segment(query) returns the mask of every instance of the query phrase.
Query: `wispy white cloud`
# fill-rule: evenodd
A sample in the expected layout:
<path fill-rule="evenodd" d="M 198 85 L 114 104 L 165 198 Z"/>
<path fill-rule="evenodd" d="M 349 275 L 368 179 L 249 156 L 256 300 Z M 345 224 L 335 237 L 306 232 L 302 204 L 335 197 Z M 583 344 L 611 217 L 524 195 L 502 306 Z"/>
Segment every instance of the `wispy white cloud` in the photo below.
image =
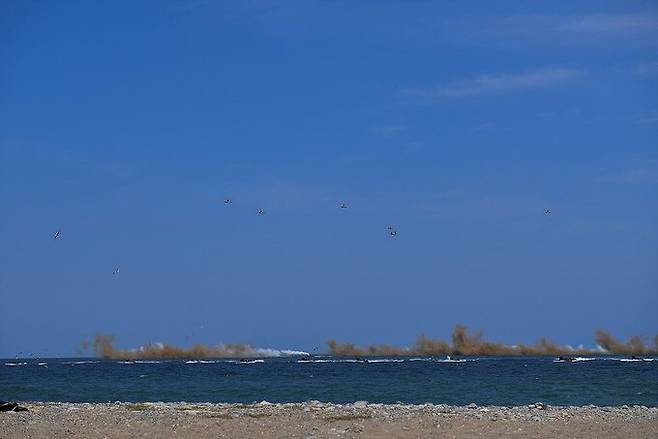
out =
<path fill-rule="evenodd" d="M 548 68 L 512 74 L 484 75 L 443 85 L 412 88 L 407 88 L 400 91 L 404 96 L 425 99 L 436 99 L 459 98 L 485 94 L 496 93 L 525 89 L 541 88 L 571 81 L 583 75 L 583 70 L 567 68 Z"/>
<path fill-rule="evenodd" d="M 647 13 L 609 14 L 557 15 L 538 14 L 518 15 L 504 17 L 477 19 L 459 23 L 452 31 L 453 36 L 463 41 L 489 45 L 515 45 L 540 44 L 550 46 L 575 46 L 603 44 L 607 46 L 611 44 L 658 45 L 658 14 L 650 12 Z"/>
<path fill-rule="evenodd" d="M 641 115 L 635 119 L 635 122 L 641 124 L 657 124 L 658 122 L 658 110 L 653 112 Z"/>
<path fill-rule="evenodd" d="M 636 73 L 643 75 L 651 75 L 658 74 L 658 61 L 650 61 L 646 62 L 640 63 L 634 66 L 633 71 Z"/>
<path fill-rule="evenodd" d="M 658 173 L 656 170 L 647 168 L 638 168 L 634 169 L 630 169 L 619 172 L 615 174 L 611 174 L 605 177 L 606 181 L 621 183 L 637 184 L 653 182 L 658 178 Z"/>
<path fill-rule="evenodd" d="M 498 130 L 500 129 L 500 125 L 494 122 L 488 121 L 490 122 L 486 122 L 482 123 L 476 125 L 475 128 L 477 131 L 485 131 L 489 132 Z"/>
<path fill-rule="evenodd" d="M 658 16 L 654 15 L 636 14 L 621 14 L 617 15 L 605 14 L 596 14 L 577 17 L 568 17 L 561 20 L 557 20 L 557 29 L 562 31 L 582 33 L 597 33 L 616 34 L 634 32 L 642 32 L 654 30 L 658 30 Z"/>
<path fill-rule="evenodd" d="M 634 167 L 630 167 L 625 169 L 609 172 L 602 176 L 601 181 L 626 184 L 641 184 L 654 183 L 658 182 L 658 160 L 652 159 L 646 159 L 637 162 Z"/>
<path fill-rule="evenodd" d="M 393 137 L 405 131 L 407 128 L 406 126 L 399 124 L 384 124 L 378 125 L 372 127 L 370 131 L 375 135 L 381 137 L 388 138 Z"/>

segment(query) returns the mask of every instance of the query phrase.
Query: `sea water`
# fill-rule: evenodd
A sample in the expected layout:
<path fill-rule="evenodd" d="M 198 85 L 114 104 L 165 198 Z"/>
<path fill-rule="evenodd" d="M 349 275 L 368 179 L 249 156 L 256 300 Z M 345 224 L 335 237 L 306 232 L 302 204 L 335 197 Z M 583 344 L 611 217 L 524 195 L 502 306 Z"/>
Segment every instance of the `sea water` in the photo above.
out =
<path fill-rule="evenodd" d="M 144 401 L 231 402 L 299 402 L 313 400 L 337 403 L 347 403 L 359 400 L 381 403 L 426 403 L 464 405 L 472 402 L 482 405 L 522 405 L 540 401 L 553 405 L 635 405 L 658 406 L 658 361 L 632 361 L 628 358 L 584 358 L 574 362 L 556 362 L 554 358 L 536 357 L 464 357 L 454 360 L 426 357 L 404 358 L 377 358 L 365 363 L 352 359 L 321 357 L 310 363 L 296 357 L 284 358 L 266 358 L 256 362 L 244 362 L 234 359 L 196 360 L 162 360 L 124 361 L 81 358 L 0 360 L 0 400 L 82 402 Z"/>

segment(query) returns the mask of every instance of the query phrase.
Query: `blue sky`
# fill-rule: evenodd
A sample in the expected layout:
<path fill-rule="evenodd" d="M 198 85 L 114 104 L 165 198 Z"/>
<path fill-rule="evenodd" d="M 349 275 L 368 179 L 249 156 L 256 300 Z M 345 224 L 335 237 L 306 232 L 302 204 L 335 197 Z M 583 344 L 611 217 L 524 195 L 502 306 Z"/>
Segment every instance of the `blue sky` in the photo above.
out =
<path fill-rule="evenodd" d="M 561 343 L 592 344 L 594 330 L 601 326 L 622 337 L 656 334 L 658 325 L 658 7 L 651 1 L 516 2 L 342 1 L 251 1 L 237 2 L 3 2 L 0 6 L 0 233 L 0 354 L 72 355 L 80 342 L 99 331 L 114 334 L 126 348 L 150 341 L 185 343 L 251 342 L 259 346 L 313 348 L 331 337 L 360 343 L 385 342 L 407 345 L 421 332 L 446 339 L 457 322 L 484 331 L 489 339 L 531 342 L 544 335 Z M 398 227 L 398 237 L 387 236 L 387 225 Z"/>

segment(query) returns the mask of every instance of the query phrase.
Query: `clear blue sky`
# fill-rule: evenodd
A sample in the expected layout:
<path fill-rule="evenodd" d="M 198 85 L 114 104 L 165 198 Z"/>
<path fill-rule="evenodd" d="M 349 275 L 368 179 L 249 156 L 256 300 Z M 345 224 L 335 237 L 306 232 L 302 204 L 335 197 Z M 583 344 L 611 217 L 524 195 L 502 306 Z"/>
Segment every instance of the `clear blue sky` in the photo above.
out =
<path fill-rule="evenodd" d="M 108 2 L 2 1 L 0 7 L 0 354 L 71 355 L 82 340 L 100 331 L 116 335 L 124 348 L 150 341 L 219 343 L 243 340 L 264 347 L 312 348 L 330 337 L 357 342 L 411 343 L 420 332 L 446 339 L 455 323 L 484 330 L 489 339 L 531 342 L 543 334 L 561 343 L 592 343 L 594 330 L 601 326 L 622 337 L 656 334 L 658 326 L 658 7 L 653 1 L 495 2 L 251 0 L 242 2 L 180 1 Z M 398 237 L 387 236 L 388 224 L 398 227 Z"/>

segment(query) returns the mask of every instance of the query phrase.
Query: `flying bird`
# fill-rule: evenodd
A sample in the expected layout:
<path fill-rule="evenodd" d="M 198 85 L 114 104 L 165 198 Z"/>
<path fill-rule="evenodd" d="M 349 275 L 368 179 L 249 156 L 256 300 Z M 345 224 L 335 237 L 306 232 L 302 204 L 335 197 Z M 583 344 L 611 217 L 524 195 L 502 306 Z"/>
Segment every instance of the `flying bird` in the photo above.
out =
<path fill-rule="evenodd" d="M 113 275 L 118 275 L 120 270 L 120 267 L 117 266 L 113 271 Z"/>
<path fill-rule="evenodd" d="M 552 213 L 550 209 L 546 209 L 544 213 L 547 215 L 551 214 Z"/>
<path fill-rule="evenodd" d="M 232 200 L 228 198 L 227 198 L 225 199 L 224 200 L 224 204 L 231 204 L 232 202 Z"/>
<path fill-rule="evenodd" d="M 397 231 L 395 230 L 391 230 L 390 233 L 391 236 L 397 236 Z"/>
<path fill-rule="evenodd" d="M 343 202 L 340 204 L 340 208 L 342 209 L 346 209 L 347 208 L 347 204 Z"/>
<path fill-rule="evenodd" d="M 61 229 L 58 229 L 53 236 L 53 240 L 54 238 L 55 240 L 59 238 L 61 234 Z"/>
<path fill-rule="evenodd" d="M 258 209 L 257 214 L 260 215 L 264 214 L 266 212 L 262 209 Z"/>

